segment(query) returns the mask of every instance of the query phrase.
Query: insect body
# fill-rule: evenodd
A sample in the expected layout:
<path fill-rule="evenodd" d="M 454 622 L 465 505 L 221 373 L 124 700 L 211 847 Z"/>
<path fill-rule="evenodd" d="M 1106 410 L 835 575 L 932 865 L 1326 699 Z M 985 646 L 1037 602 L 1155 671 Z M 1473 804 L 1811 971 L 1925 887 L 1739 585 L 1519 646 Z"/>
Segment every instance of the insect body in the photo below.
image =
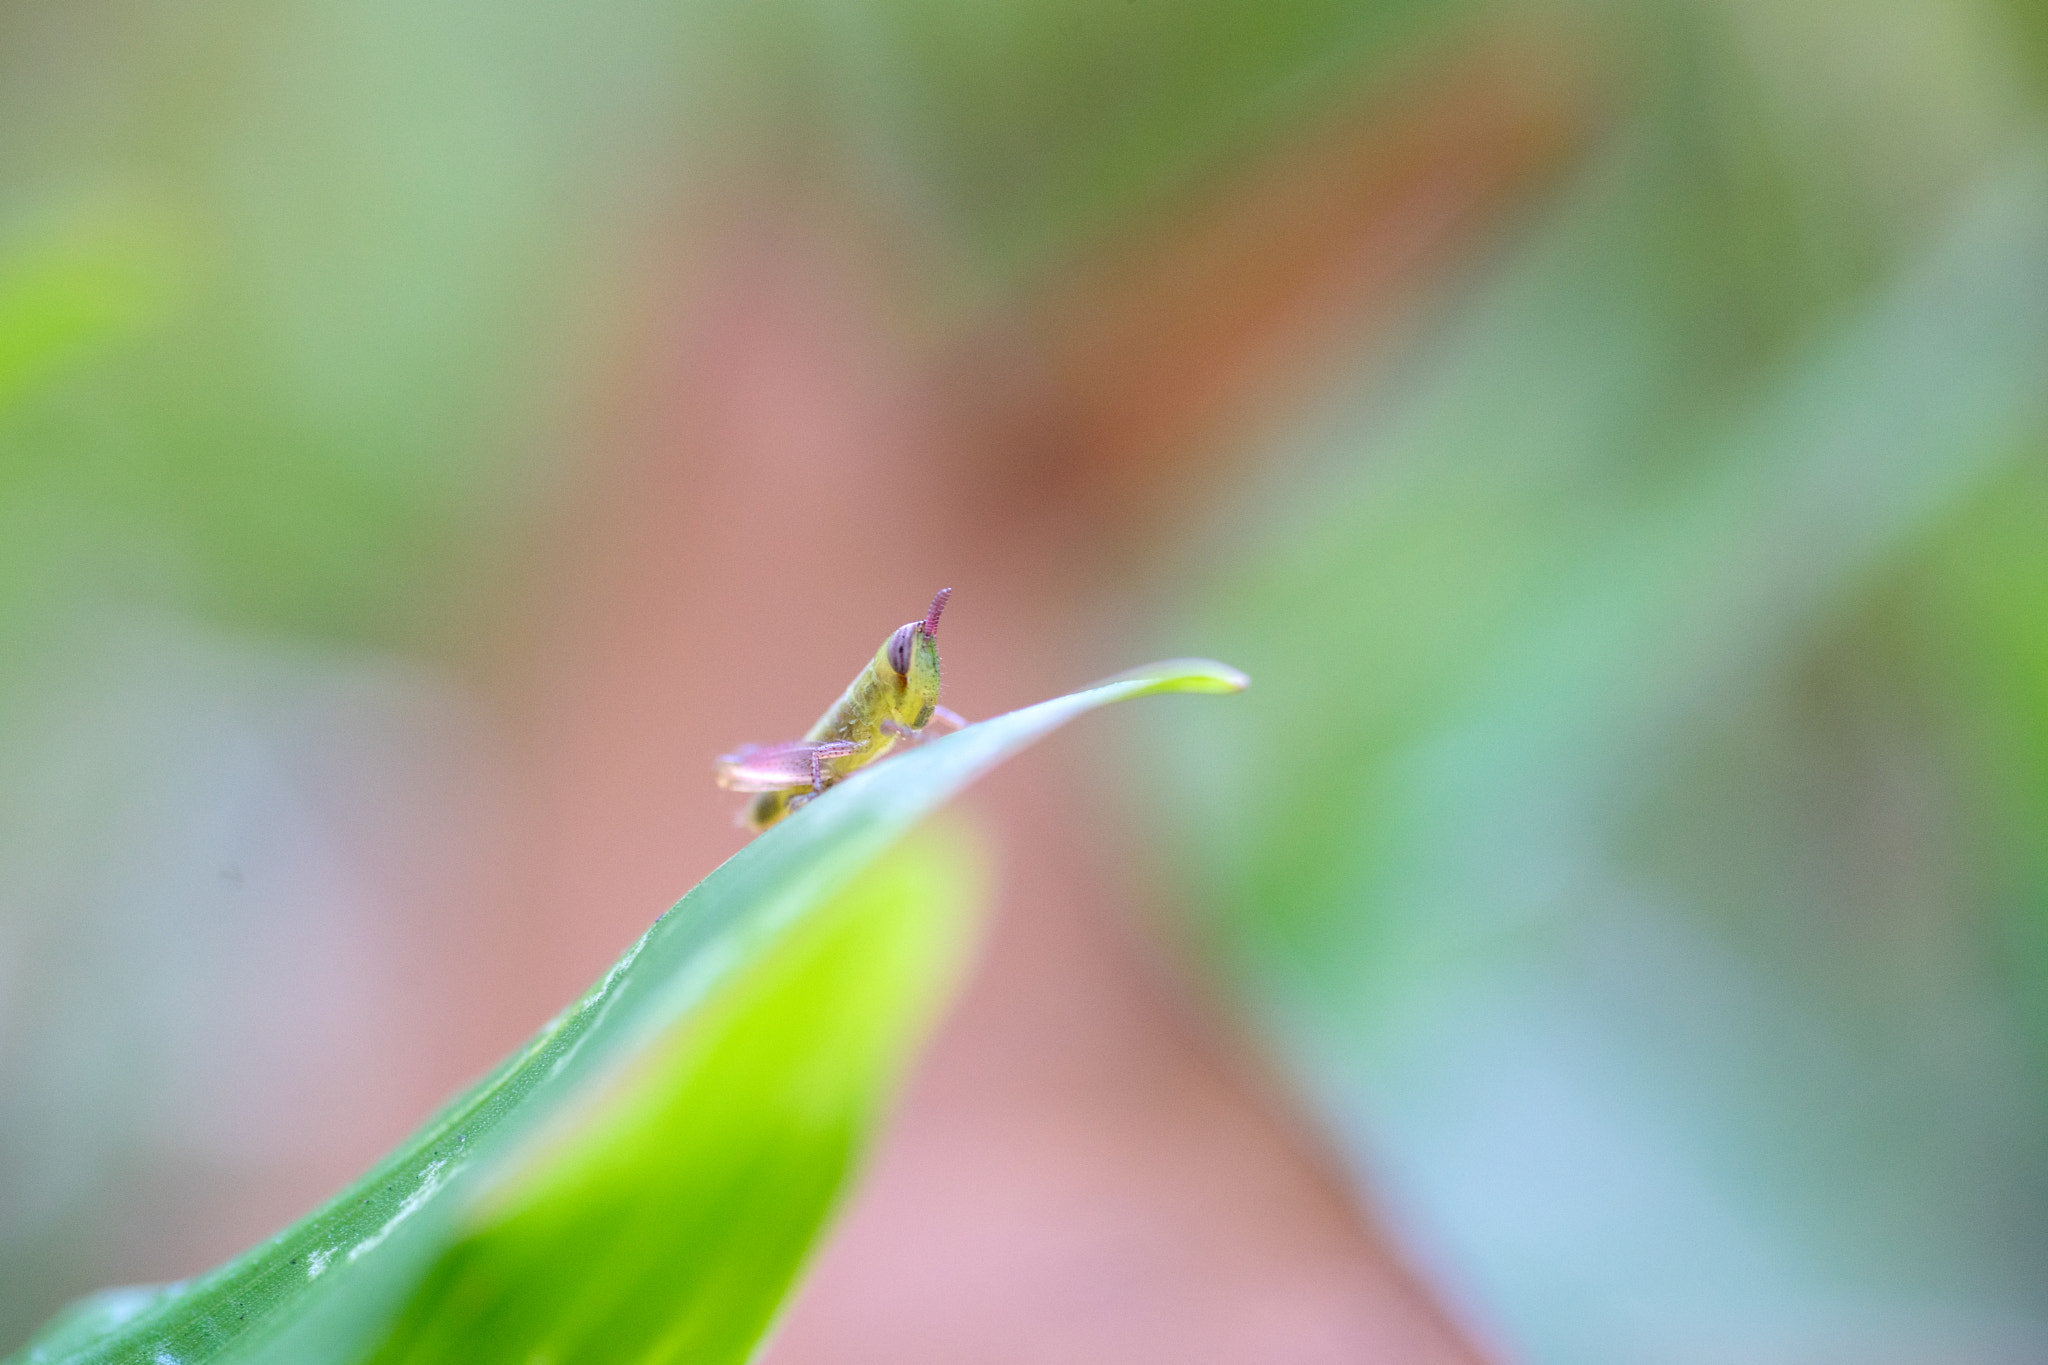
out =
<path fill-rule="evenodd" d="M 759 794 L 742 813 L 740 822 L 755 830 L 764 829 L 854 771 L 889 752 L 900 741 L 914 741 L 932 724 L 951 730 L 963 724 L 960 717 L 938 704 L 941 671 L 935 641 L 938 620 L 952 589 L 946 587 L 936 594 L 924 619 L 903 624 L 884 641 L 875 656 L 801 741 L 763 746 L 748 745 L 717 760 L 717 782 L 722 788 Z"/>

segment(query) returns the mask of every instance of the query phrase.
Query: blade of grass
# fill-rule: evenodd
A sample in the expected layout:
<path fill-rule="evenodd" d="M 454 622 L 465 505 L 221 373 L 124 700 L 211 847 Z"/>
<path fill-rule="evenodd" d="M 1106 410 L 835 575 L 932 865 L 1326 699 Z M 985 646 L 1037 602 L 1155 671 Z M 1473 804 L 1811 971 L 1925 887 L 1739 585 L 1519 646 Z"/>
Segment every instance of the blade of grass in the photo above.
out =
<path fill-rule="evenodd" d="M 442 1254 L 372 1358 L 379 1365 L 419 1365 L 458 1360 L 743 1361 L 776 1311 L 922 1025 L 950 982 L 977 897 L 959 840 L 926 833 L 902 844 L 802 922 L 754 968 L 653 1044 L 618 1085 L 560 1138 L 543 1143 L 481 1201 L 474 1226 Z"/>
<path fill-rule="evenodd" d="M 1088 709 L 1159 691 L 1239 691 L 1243 675 L 1208 661 L 1170 661 L 975 725 L 856 775 L 754 841 L 685 896 L 576 1004 L 335 1201 L 218 1271 L 151 1296 L 125 1290 L 81 1304 L 10 1359 L 8 1364 L 263 1362 L 743 1359 L 760 1337 L 847 1172 L 858 1136 L 916 1039 L 916 1024 L 943 993 L 963 917 L 958 877 L 931 854 L 876 869 L 877 861 L 936 806 L 1001 760 Z M 503 1309 L 478 1327 L 479 1305 Z"/>

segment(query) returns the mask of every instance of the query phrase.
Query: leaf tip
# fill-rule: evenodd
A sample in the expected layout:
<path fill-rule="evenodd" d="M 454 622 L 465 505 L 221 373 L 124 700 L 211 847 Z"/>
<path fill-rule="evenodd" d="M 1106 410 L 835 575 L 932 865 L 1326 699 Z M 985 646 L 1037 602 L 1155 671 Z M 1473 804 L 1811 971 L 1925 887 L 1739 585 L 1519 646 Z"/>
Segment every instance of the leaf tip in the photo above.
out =
<path fill-rule="evenodd" d="M 1251 679 L 1243 671 L 1217 661 L 1203 659 L 1188 661 L 1198 669 L 1189 673 L 1188 690 L 1221 693 L 1238 693 L 1249 689 Z"/>
<path fill-rule="evenodd" d="M 1102 687 L 1123 684 L 1141 684 L 1141 692 L 1174 692 L 1233 693 L 1245 691 L 1250 683 L 1249 677 L 1240 670 L 1217 661 L 1203 658 L 1177 658 L 1141 666 L 1116 675 L 1096 685 Z"/>

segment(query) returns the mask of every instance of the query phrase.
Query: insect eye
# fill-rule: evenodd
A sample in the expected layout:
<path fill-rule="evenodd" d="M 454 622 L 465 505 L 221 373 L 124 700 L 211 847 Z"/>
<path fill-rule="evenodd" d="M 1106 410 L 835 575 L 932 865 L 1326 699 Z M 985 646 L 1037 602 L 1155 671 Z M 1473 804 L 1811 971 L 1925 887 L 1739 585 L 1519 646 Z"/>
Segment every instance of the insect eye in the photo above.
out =
<path fill-rule="evenodd" d="M 891 667 L 900 676 L 907 676 L 910 670 L 914 637 L 919 624 L 912 622 L 899 627 L 890 638 L 887 648 L 887 657 Z"/>

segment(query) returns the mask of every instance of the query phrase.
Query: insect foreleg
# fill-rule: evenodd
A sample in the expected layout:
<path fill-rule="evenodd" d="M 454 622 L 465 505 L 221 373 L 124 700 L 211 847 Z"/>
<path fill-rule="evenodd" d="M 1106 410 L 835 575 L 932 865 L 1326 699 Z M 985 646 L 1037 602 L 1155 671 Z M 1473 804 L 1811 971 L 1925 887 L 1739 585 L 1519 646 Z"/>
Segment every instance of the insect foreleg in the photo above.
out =
<path fill-rule="evenodd" d="M 879 728 L 888 735 L 907 742 L 915 742 L 963 728 L 967 723 L 958 714 L 945 707 L 935 707 L 930 722 L 922 729 L 914 729 L 892 719 L 882 720 Z"/>

